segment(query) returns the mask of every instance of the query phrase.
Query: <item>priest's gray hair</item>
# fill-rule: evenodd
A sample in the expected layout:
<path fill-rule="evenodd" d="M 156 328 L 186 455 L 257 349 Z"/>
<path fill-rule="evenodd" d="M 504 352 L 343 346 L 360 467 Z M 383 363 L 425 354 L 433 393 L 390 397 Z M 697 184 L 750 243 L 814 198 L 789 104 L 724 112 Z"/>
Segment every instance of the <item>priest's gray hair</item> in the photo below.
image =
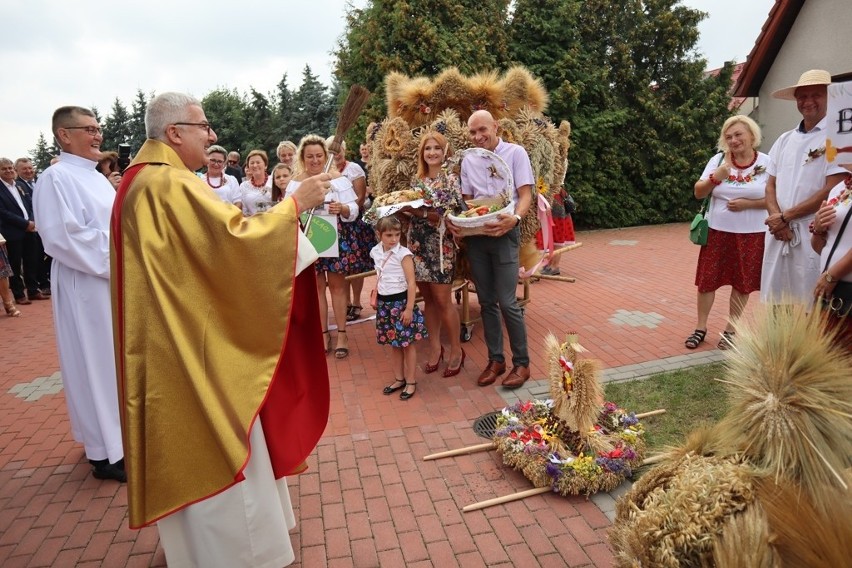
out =
<path fill-rule="evenodd" d="M 166 141 L 166 130 L 169 125 L 179 122 L 187 121 L 187 109 L 192 106 L 201 107 L 201 103 L 195 98 L 187 94 L 175 92 L 167 92 L 156 96 L 148 103 L 145 116 L 146 137 Z"/>

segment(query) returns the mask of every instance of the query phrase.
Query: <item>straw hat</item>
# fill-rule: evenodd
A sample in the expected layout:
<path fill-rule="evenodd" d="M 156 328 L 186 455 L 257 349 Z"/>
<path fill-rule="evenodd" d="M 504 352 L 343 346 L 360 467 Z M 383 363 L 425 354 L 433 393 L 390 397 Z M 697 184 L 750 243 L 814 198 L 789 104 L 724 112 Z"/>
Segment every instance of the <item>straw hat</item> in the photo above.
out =
<path fill-rule="evenodd" d="M 823 70 L 809 70 L 802 74 L 797 84 L 773 92 L 772 95 L 775 98 L 787 100 L 796 100 L 794 94 L 796 89 L 800 87 L 815 85 L 827 85 L 832 83 L 830 72 Z"/>

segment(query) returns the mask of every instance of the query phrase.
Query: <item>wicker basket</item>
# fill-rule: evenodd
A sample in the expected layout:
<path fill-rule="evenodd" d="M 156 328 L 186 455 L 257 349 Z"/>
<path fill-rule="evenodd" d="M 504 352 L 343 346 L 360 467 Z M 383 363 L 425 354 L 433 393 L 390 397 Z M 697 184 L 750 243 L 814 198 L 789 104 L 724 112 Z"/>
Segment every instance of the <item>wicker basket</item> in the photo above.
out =
<path fill-rule="evenodd" d="M 485 215 L 474 217 L 461 217 L 450 214 L 448 218 L 454 225 L 460 229 L 460 236 L 485 235 L 485 225 L 496 220 L 500 214 L 513 214 L 515 204 L 511 200 L 502 209 Z M 503 202 L 503 198 L 481 198 L 468 201 L 468 204 L 472 207 L 501 205 Z"/>

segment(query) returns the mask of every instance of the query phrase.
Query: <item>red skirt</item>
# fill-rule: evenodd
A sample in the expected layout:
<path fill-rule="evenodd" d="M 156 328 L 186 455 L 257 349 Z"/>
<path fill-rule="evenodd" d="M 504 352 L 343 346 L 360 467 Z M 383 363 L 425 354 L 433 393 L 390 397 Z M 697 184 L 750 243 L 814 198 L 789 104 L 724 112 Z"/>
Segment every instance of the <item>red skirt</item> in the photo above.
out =
<path fill-rule="evenodd" d="M 552 218 L 552 227 L 554 242 L 554 248 L 558 248 L 575 243 L 575 235 L 572 217 L 569 215 L 562 218 Z M 544 250 L 542 231 L 540 229 L 536 235 L 536 245 L 538 250 Z"/>
<path fill-rule="evenodd" d="M 700 293 L 716 291 L 720 287 L 729 285 L 741 293 L 748 294 L 760 289 L 761 273 L 764 252 L 765 232 L 753 233 L 732 233 L 709 228 L 707 246 L 701 247 L 697 266 L 695 283 Z"/>

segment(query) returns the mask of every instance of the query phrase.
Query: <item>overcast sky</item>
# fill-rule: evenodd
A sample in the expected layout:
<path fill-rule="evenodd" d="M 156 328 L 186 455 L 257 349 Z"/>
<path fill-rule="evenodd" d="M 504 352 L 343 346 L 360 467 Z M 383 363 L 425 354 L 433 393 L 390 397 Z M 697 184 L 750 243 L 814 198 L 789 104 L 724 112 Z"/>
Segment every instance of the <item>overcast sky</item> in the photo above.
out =
<path fill-rule="evenodd" d="M 25 155 L 34 148 L 40 131 L 50 140 L 50 116 L 61 105 L 97 106 L 102 116 L 108 114 L 116 96 L 129 108 L 138 88 L 145 92 L 186 91 L 200 98 L 217 87 L 235 88 L 244 93 L 251 86 L 263 93 L 272 92 L 285 71 L 291 90 L 298 87 L 306 63 L 325 85 L 331 84 L 332 52 L 345 27 L 345 0 L 280 1 L 276 2 L 206 0 L 200 3 L 175 0 L 117 1 L 83 0 L 60 2 L 45 0 L 3 0 L 4 13 L 9 17 L 0 38 L 0 54 L 7 67 L 0 98 L 0 155 L 14 159 Z M 727 60 L 745 61 L 775 0 L 683 0 L 683 4 L 710 13 L 700 26 L 699 50 L 708 60 L 708 68 L 720 67 Z M 364 6 L 367 0 L 351 0 L 355 6 Z"/>

